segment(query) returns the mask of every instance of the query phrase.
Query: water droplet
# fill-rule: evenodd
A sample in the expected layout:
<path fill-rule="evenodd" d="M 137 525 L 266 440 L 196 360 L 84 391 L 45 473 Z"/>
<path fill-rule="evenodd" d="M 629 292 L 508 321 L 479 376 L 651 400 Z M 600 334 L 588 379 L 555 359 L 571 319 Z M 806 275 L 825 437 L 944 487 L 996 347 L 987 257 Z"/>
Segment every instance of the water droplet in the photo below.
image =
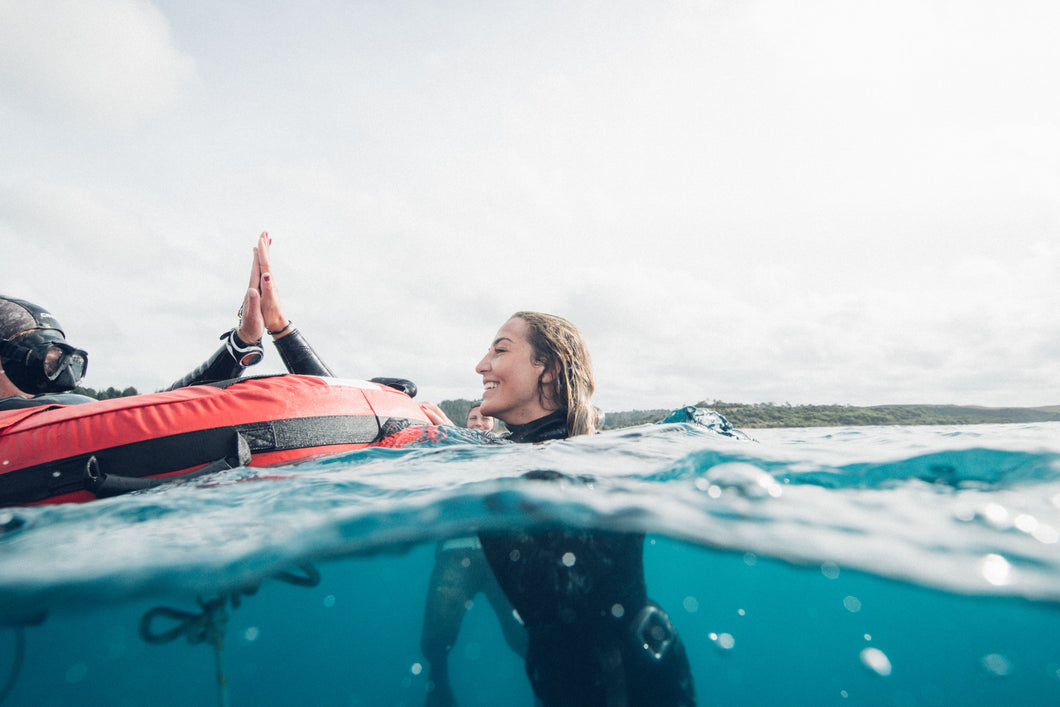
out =
<path fill-rule="evenodd" d="M 510 552 L 509 557 L 512 562 L 519 562 L 521 555 L 519 549 L 514 549 Z"/>
<path fill-rule="evenodd" d="M 745 610 L 741 608 L 742 609 L 738 609 L 737 614 L 740 616 L 745 616 L 746 614 Z"/>
<path fill-rule="evenodd" d="M 1056 544 L 1060 539 L 1060 533 L 1050 525 L 1040 524 L 1031 534 L 1033 538 L 1044 544 Z"/>
<path fill-rule="evenodd" d="M 252 626 L 247 628 L 244 633 L 244 637 L 247 642 L 253 642 L 257 640 L 260 634 L 260 628 Z"/>
<path fill-rule="evenodd" d="M 1039 527 L 1039 521 L 1034 516 L 1027 514 L 1019 514 L 1014 520 L 1014 524 L 1017 529 L 1026 533 L 1031 534 Z"/>
<path fill-rule="evenodd" d="M 323 604 L 325 608 L 334 608 L 336 601 L 335 595 L 330 595 L 325 596 L 323 600 Z"/>
<path fill-rule="evenodd" d="M 749 566 L 754 566 L 757 561 L 757 556 L 753 553 L 745 553 L 744 558 L 744 563 Z"/>
<path fill-rule="evenodd" d="M 885 677 L 891 675 L 892 670 L 892 666 L 887 656 L 881 650 L 869 647 L 862 650 L 860 654 L 861 662 L 868 668 L 879 675 Z"/>
<path fill-rule="evenodd" d="M 699 606 L 698 601 L 695 597 L 691 596 L 686 596 L 683 601 L 683 606 L 685 610 L 689 613 L 694 613 L 698 611 Z"/>
<path fill-rule="evenodd" d="M 840 568 L 833 562 L 826 562 L 821 565 L 821 573 L 827 578 L 833 580 L 837 579 L 840 575 Z"/>
<path fill-rule="evenodd" d="M 67 669 L 64 676 L 66 681 L 71 684 L 75 684 L 80 682 L 87 676 L 88 668 L 86 664 L 78 662 L 72 665 Z"/>
<path fill-rule="evenodd" d="M 465 647 L 464 651 L 466 659 L 473 661 L 479 659 L 482 654 L 482 650 L 481 645 L 475 642 L 469 642 Z"/>
<path fill-rule="evenodd" d="M 562 563 L 567 567 L 573 567 L 576 562 L 576 558 L 574 553 L 570 552 L 566 552 L 562 557 Z"/>
<path fill-rule="evenodd" d="M 1004 656 L 999 654 L 989 654 L 980 659 L 985 670 L 989 673 L 999 677 L 1005 677 L 1011 674 L 1013 667 L 1012 662 Z"/>
<path fill-rule="evenodd" d="M 469 568 L 471 564 L 471 562 L 470 558 L 466 557 L 464 557 L 461 561 L 461 566 L 464 568 Z"/>
<path fill-rule="evenodd" d="M 733 649 L 735 642 L 734 638 L 731 634 L 725 633 L 717 634 L 716 644 L 719 649 L 727 651 Z"/>
<path fill-rule="evenodd" d="M 858 613 L 861 609 L 861 602 L 857 597 L 851 596 L 846 596 L 843 601 L 844 607 L 851 613 Z"/>
<path fill-rule="evenodd" d="M 978 515 L 987 524 L 999 530 L 1008 529 L 1011 525 L 1011 517 L 1009 511 L 1002 505 L 995 503 L 989 503 L 979 511 Z"/>
<path fill-rule="evenodd" d="M 423 665 L 418 662 L 412 664 L 410 671 L 413 675 L 418 675 L 422 673 L 423 669 Z"/>
<path fill-rule="evenodd" d="M 991 553 L 983 557 L 980 563 L 980 570 L 986 580 L 991 584 L 995 586 L 1002 586 L 1010 584 L 1012 580 L 1012 568 L 1010 564 L 1003 556 Z"/>
<path fill-rule="evenodd" d="M 611 607 L 611 611 L 612 615 L 616 618 L 621 618 L 625 612 L 624 607 L 620 604 L 616 603 Z"/>

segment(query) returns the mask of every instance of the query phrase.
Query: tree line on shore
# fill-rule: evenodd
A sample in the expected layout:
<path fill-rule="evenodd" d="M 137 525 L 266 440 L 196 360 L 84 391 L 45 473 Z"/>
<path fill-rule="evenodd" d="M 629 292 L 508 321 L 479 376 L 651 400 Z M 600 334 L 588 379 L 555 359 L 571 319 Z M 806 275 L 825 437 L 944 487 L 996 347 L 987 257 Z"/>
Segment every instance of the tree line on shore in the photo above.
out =
<path fill-rule="evenodd" d="M 972 406 L 938 405 L 889 405 L 867 406 L 825 405 L 800 405 L 765 403 L 746 404 L 703 400 L 694 405 L 721 413 L 736 428 L 904 425 L 958 425 L 1060 421 L 1060 406 L 1036 408 L 999 408 Z M 670 413 L 670 409 L 647 409 L 612 412 L 605 412 L 602 429 L 616 429 L 659 422 Z M 439 406 L 457 425 L 462 425 L 474 401 L 459 399 L 442 401 Z M 73 392 L 102 400 L 139 394 L 135 388 L 130 387 L 120 390 L 113 387 L 97 390 L 78 386 Z"/>
<path fill-rule="evenodd" d="M 721 414 L 736 428 L 874 426 L 897 425 L 960 425 L 1060 421 L 1060 408 L 996 408 L 973 406 L 935 405 L 887 405 L 871 406 L 821 405 L 798 405 L 766 403 L 732 403 L 714 400 L 697 402 L 694 406 L 713 410 Z M 606 413 L 604 429 L 613 429 L 657 422 L 669 414 L 670 410 L 657 409 Z"/>
<path fill-rule="evenodd" d="M 82 387 L 78 386 L 71 392 L 100 400 L 106 400 L 114 398 L 138 395 L 137 389 L 131 386 L 121 390 L 113 387 L 97 390 L 92 388 Z"/>

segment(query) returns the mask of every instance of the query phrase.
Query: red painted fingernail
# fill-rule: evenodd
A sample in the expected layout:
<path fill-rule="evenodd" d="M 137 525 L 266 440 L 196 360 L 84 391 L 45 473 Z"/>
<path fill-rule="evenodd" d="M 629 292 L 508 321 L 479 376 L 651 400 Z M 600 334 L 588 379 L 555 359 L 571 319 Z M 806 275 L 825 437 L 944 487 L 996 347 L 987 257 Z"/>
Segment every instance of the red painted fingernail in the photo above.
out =
<path fill-rule="evenodd" d="M 271 282 L 271 274 L 267 273 L 265 273 L 262 277 L 265 282 Z"/>

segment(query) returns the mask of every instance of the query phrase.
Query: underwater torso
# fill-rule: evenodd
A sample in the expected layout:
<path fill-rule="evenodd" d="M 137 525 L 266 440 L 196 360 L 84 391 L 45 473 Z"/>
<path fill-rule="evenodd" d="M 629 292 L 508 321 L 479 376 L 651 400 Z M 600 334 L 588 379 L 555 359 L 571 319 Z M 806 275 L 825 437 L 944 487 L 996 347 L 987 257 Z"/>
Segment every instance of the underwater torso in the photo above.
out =
<path fill-rule="evenodd" d="M 616 613 L 620 618 L 627 609 L 634 610 L 644 605 L 647 600 L 642 559 L 644 535 L 636 533 L 612 533 L 563 527 L 521 532 L 480 534 L 483 549 L 499 582 L 528 629 L 580 622 L 614 621 Z M 566 410 L 559 410 L 525 425 L 511 425 L 507 440 L 519 443 L 534 443 L 567 438 Z M 548 472 L 530 472 L 524 477 L 563 483 L 590 483 L 588 479 L 570 477 Z"/>
<path fill-rule="evenodd" d="M 510 532 L 480 533 L 480 539 L 485 555 L 502 589 L 526 626 L 529 642 L 525 669 L 537 697 L 545 707 L 685 707 L 695 704 L 694 690 L 686 653 L 667 614 L 647 598 L 643 561 L 644 535 L 559 526 Z M 524 425 L 510 426 L 509 442 L 532 443 L 568 438 L 565 409 Z M 591 477 L 572 477 L 553 471 L 531 471 L 523 477 L 554 483 L 592 484 Z"/>

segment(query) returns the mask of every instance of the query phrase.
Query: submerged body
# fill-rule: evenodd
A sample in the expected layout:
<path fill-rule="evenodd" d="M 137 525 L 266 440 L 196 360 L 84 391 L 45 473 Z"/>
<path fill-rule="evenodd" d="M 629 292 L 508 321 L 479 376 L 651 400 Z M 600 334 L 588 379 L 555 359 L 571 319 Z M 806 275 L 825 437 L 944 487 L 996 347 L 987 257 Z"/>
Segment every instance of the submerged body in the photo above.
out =
<path fill-rule="evenodd" d="M 541 531 L 480 533 L 483 549 L 496 578 L 524 622 L 530 640 L 525 667 L 536 696 L 547 707 L 687 707 L 695 704 L 693 682 L 685 649 L 665 611 L 648 599 L 643 564 L 644 534 L 558 527 Z M 567 438 L 567 411 L 561 409 L 526 425 L 512 426 L 511 442 L 532 443 Z M 583 482 L 555 472 L 531 472 L 525 477 L 555 483 Z"/>

